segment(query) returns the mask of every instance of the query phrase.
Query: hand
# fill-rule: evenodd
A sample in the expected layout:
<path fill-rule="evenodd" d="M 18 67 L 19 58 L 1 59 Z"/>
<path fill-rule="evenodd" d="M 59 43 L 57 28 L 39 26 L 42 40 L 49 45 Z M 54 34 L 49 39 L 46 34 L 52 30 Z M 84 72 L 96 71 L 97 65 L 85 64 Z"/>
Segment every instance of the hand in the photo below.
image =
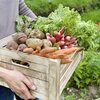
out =
<path fill-rule="evenodd" d="M 7 70 L 5 75 L 4 78 L 5 81 L 11 89 L 13 91 L 21 98 L 25 100 L 32 99 L 33 100 L 34 98 L 31 94 L 29 90 L 32 90 L 30 89 L 35 90 L 36 88 L 35 87 L 30 80 L 26 78 L 23 74 L 17 71 L 13 70 Z"/>

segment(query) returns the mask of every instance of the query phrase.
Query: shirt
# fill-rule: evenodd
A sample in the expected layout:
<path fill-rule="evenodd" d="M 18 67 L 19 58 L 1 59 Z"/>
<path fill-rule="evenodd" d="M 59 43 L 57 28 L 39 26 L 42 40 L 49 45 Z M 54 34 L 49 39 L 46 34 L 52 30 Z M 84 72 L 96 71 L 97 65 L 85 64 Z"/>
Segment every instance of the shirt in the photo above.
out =
<path fill-rule="evenodd" d="M 24 2 L 24 0 L 0 0 L 0 39 L 5 37 L 13 33 L 15 33 L 15 26 L 16 16 L 20 15 L 18 14 L 26 15 L 32 18 L 35 18 L 36 16 L 26 5 Z"/>

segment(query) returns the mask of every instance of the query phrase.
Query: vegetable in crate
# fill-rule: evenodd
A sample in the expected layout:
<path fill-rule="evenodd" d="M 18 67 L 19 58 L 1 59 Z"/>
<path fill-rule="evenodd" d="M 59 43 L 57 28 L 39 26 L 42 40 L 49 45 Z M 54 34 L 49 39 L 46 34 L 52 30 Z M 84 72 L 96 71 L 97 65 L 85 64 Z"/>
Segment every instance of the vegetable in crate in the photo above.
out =
<path fill-rule="evenodd" d="M 26 43 L 27 37 L 28 36 L 24 33 L 18 32 L 20 33 L 15 33 L 17 34 L 13 35 L 14 42 L 15 41 L 19 44 Z"/>
<path fill-rule="evenodd" d="M 54 30 L 54 34 L 52 35 L 49 33 L 46 34 L 46 38 L 49 40 L 55 45 L 56 42 L 56 46 L 57 45 L 62 49 L 74 47 L 77 43 L 77 39 L 74 37 L 70 35 L 65 34 L 64 27 L 62 27 L 59 32 L 55 31 Z"/>
<path fill-rule="evenodd" d="M 37 47 L 40 47 L 40 49 L 43 45 L 43 41 L 41 39 L 35 38 L 30 38 L 28 39 L 27 39 L 26 43 L 28 47 L 35 49 L 37 49 Z"/>
<path fill-rule="evenodd" d="M 7 49 L 12 50 L 17 50 L 18 46 L 18 44 L 14 41 L 12 40 L 8 42 L 6 46 Z"/>
<path fill-rule="evenodd" d="M 23 51 L 26 47 L 27 48 L 26 44 L 21 44 L 19 45 L 17 50 L 19 51 Z"/>
<path fill-rule="evenodd" d="M 43 39 L 42 42 L 43 40 L 43 45 L 44 49 L 46 47 L 52 47 L 52 42 L 47 39 Z"/>
<path fill-rule="evenodd" d="M 38 29 L 34 29 L 29 35 L 29 38 L 35 38 L 44 39 L 45 38 L 45 34 Z"/>
<path fill-rule="evenodd" d="M 28 47 L 24 49 L 23 52 L 25 53 L 32 54 L 33 50 L 33 48 L 28 48 Z"/>
<path fill-rule="evenodd" d="M 43 49 L 39 52 L 38 56 L 39 55 L 40 56 L 49 58 L 54 59 L 61 59 L 61 64 L 64 64 L 72 62 L 72 61 L 69 55 L 74 54 L 72 53 L 77 52 L 81 50 L 82 50 L 82 48 L 76 47 L 75 47 L 64 49 L 57 50 L 57 48 L 53 47 L 48 47 Z"/>

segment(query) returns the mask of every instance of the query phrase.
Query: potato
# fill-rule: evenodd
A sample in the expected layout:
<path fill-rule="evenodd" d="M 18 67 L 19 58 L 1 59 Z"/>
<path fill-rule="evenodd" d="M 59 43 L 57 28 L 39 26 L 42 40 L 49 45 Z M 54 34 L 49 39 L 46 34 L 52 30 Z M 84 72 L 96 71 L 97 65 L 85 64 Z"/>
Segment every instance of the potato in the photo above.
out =
<path fill-rule="evenodd" d="M 19 51 L 23 51 L 26 47 L 27 48 L 26 44 L 21 44 L 19 45 L 17 50 Z"/>
<path fill-rule="evenodd" d="M 52 47 L 52 45 L 51 41 L 47 40 L 48 39 L 43 39 L 43 45 L 44 49 L 46 47 Z"/>
<path fill-rule="evenodd" d="M 13 35 L 14 42 L 15 41 L 19 44 L 25 43 L 27 39 L 27 35 L 24 33 L 18 32 L 20 33 L 15 33 L 17 34 Z"/>
<path fill-rule="evenodd" d="M 34 29 L 29 35 L 29 38 L 37 38 L 41 39 L 45 38 L 45 34 L 39 30 L 38 29 Z"/>
<path fill-rule="evenodd" d="M 26 43 L 28 47 L 30 47 L 34 49 L 37 49 L 35 48 L 40 47 L 41 48 L 43 44 L 43 41 L 39 39 L 35 38 L 31 38 L 27 39 Z"/>
<path fill-rule="evenodd" d="M 17 50 L 18 46 L 18 44 L 14 41 L 12 40 L 8 42 L 6 46 L 7 49 L 12 50 Z"/>

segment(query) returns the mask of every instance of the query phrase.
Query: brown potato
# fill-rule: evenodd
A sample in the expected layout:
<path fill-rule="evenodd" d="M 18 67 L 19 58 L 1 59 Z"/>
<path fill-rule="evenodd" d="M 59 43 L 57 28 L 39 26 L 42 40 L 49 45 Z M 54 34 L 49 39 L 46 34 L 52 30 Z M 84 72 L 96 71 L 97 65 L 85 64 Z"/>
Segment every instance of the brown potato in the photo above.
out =
<path fill-rule="evenodd" d="M 26 47 L 27 48 L 26 44 L 21 44 L 19 45 L 17 50 L 19 51 L 23 51 Z"/>
<path fill-rule="evenodd" d="M 12 50 L 17 50 L 18 46 L 18 44 L 14 41 L 12 40 L 8 42 L 6 46 L 7 49 Z"/>
<path fill-rule="evenodd" d="M 15 33 L 17 34 L 13 35 L 14 42 L 15 41 L 19 44 L 26 43 L 27 37 L 28 36 L 24 33 L 18 32 L 20 33 Z"/>

